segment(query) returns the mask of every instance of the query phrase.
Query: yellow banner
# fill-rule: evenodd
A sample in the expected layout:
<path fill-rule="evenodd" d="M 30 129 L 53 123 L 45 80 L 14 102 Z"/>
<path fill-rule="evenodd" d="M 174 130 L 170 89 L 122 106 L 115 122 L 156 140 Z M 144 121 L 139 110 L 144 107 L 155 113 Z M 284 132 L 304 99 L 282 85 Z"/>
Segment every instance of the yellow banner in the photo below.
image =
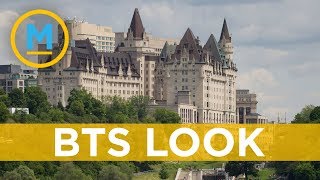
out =
<path fill-rule="evenodd" d="M 271 124 L 255 125 L 204 124 L 95 124 L 0 124 L 0 161 L 231 161 L 316 161 L 320 161 L 320 140 L 319 135 L 320 129 L 320 125 L 313 124 L 299 125 L 275 125 Z"/>

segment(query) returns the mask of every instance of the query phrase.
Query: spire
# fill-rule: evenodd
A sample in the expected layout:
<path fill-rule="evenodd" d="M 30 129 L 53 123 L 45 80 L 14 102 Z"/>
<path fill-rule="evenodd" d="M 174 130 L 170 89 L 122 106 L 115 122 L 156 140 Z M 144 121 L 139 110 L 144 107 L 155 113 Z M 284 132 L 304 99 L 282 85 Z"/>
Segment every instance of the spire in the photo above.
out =
<path fill-rule="evenodd" d="M 131 69 L 131 65 L 129 63 L 128 66 L 127 75 L 130 76 L 132 75 Z"/>
<path fill-rule="evenodd" d="M 231 38 L 229 32 L 227 24 L 226 19 L 224 19 L 223 25 L 221 33 L 220 40 L 218 41 L 222 41 L 224 38 L 227 42 L 231 42 Z"/>
<path fill-rule="evenodd" d="M 168 42 L 166 41 L 160 55 L 160 58 L 166 58 L 168 46 Z"/>
<path fill-rule="evenodd" d="M 183 37 L 182 40 L 184 39 L 190 41 L 195 41 L 196 39 L 193 33 L 190 28 L 188 28 Z"/>
<path fill-rule="evenodd" d="M 138 38 L 142 39 L 143 37 L 144 32 L 144 28 L 142 22 L 139 12 L 137 8 L 136 7 L 131 21 L 131 22 L 128 32 L 132 31 L 131 32 L 133 33 L 133 37 L 136 38 Z"/>
<path fill-rule="evenodd" d="M 93 73 L 94 68 L 93 63 L 94 63 L 92 59 L 91 61 L 91 65 L 90 69 Z"/>
<path fill-rule="evenodd" d="M 177 46 L 175 51 L 176 51 L 175 55 L 179 57 L 176 58 L 180 59 L 181 54 L 178 52 L 183 52 L 184 50 L 185 49 L 186 49 L 188 53 L 189 50 L 189 56 L 192 57 L 193 55 L 198 62 L 200 59 L 200 52 L 202 49 L 202 48 L 198 43 L 198 42 L 190 28 L 188 28 L 183 37 L 180 41 L 179 45 Z"/>
<path fill-rule="evenodd" d="M 211 34 L 203 49 L 207 51 L 211 57 L 212 55 L 214 59 L 215 60 L 221 61 L 221 56 L 219 51 L 218 44 L 213 34 Z"/>
<path fill-rule="evenodd" d="M 118 72 L 119 76 L 122 76 L 123 75 L 122 64 L 120 62 Z"/>
<path fill-rule="evenodd" d="M 102 53 L 101 60 L 101 66 L 104 67 L 104 55 Z"/>
<path fill-rule="evenodd" d="M 86 59 L 86 70 L 89 71 L 89 60 L 87 56 Z"/>

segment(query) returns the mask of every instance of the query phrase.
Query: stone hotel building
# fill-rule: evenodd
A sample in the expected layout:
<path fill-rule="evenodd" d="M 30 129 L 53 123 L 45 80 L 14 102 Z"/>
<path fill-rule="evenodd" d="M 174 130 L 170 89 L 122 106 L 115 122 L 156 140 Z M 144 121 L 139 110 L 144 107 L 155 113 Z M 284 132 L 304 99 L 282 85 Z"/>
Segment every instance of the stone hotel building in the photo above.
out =
<path fill-rule="evenodd" d="M 96 45 L 89 39 L 72 39 L 68 51 L 63 60 L 49 68 L 39 69 L 38 84 L 47 94 L 50 102 L 56 105 L 59 101 L 66 107 L 68 98 L 72 89 L 85 89 L 100 100 L 106 96 L 119 96 L 126 99 L 136 95 L 147 95 L 153 100 L 150 104 L 150 109 L 162 107 L 172 109 L 179 113 L 184 123 L 238 123 L 236 107 L 236 91 L 235 86 L 237 69 L 233 59 L 233 51 L 232 40 L 225 20 L 224 20 L 221 34 L 218 43 L 212 34 L 203 47 L 198 39 L 189 28 L 178 43 L 174 39 L 154 38 L 145 31 L 138 9 L 135 10 L 127 33 L 115 33 L 115 52 L 104 52 L 97 50 Z M 50 61 L 60 50 L 60 45 L 63 41 L 63 33 L 59 30 L 59 39 L 52 56 L 39 56 L 39 63 Z M 40 44 L 39 49 L 43 48 Z"/>

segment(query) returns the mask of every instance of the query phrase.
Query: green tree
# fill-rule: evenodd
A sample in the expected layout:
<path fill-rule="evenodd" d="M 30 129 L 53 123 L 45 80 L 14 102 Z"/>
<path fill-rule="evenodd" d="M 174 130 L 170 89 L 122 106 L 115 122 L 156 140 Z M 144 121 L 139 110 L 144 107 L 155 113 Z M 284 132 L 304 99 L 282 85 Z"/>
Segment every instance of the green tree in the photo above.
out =
<path fill-rule="evenodd" d="M 132 115 L 129 117 L 136 116 L 137 116 L 138 120 L 140 120 L 140 121 L 147 116 L 148 112 L 147 109 L 149 101 L 149 97 L 145 96 L 134 96 L 132 97 L 131 97 L 128 104 L 129 112 Z"/>
<path fill-rule="evenodd" d="M 16 111 L 13 115 L 13 120 L 14 118 L 15 122 L 24 123 L 37 123 L 39 122 L 37 117 L 35 115 L 31 114 L 27 114 L 23 111 L 18 111 L 20 110 Z"/>
<path fill-rule="evenodd" d="M 6 94 L 2 95 L 0 95 L 0 102 L 3 102 L 8 108 L 10 105 L 10 100 L 8 95 Z"/>
<path fill-rule="evenodd" d="M 50 106 L 49 102 L 48 102 L 46 93 L 42 91 L 40 87 L 29 87 L 25 89 L 25 94 L 27 107 L 29 108 L 30 113 L 35 114 L 42 112 L 46 112 L 49 110 Z"/>
<path fill-rule="evenodd" d="M 98 100 L 96 99 L 84 89 L 79 90 L 75 89 L 74 89 L 70 92 L 70 96 L 68 99 L 68 104 L 67 108 L 68 110 L 70 105 L 75 101 L 80 101 L 83 103 L 86 115 L 87 114 L 92 114 L 94 110 L 98 109 L 103 104 Z"/>
<path fill-rule="evenodd" d="M 29 168 L 29 167 L 22 165 L 21 165 L 16 169 L 14 170 L 21 175 L 22 180 L 35 180 L 36 178 L 34 174 L 34 171 Z"/>
<path fill-rule="evenodd" d="M 169 173 L 166 167 L 164 166 L 162 166 L 160 172 L 159 170 L 159 175 L 160 179 L 168 179 L 169 177 Z"/>
<path fill-rule="evenodd" d="M 2 88 L 0 88 L 0 96 L 5 95 L 6 95 L 6 91 Z"/>
<path fill-rule="evenodd" d="M 117 96 L 112 96 L 114 97 L 108 97 L 106 104 L 107 104 L 106 109 L 106 116 L 107 122 L 112 123 L 123 123 L 128 122 L 129 119 L 128 114 L 128 107 L 127 102 L 123 99 Z"/>
<path fill-rule="evenodd" d="M 320 120 L 320 106 L 315 107 L 311 112 L 310 115 L 310 121 L 313 121 Z"/>
<path fill-rule="evenodd" d="M 245 161 L 243 162 L 233 162 L 231 161 L 227 163 L 225 169 L 229 174 L 229 175 L 233 176 L 237 176 L 243 174 L 245 175 L 246 180 L 247 180 L 249 175 L 257 176 L 258 170 L 254 168 L 254 162 Z"/>
<path fill-rule="evenodd" d="M 120 112 L 121 113 L 117 113 L 113 116 L 112 121 L 109 122 L 111 123 L 128 123 L 130 119 L 129 118 L 127 115 Z"/>
<path fill-rule="evenodd" d="M 22 178 L 20 174 L 15 171 L 8 171 L 4 173 L 3 178 L 5 180 L 22 180 Z"/>
<path fill-rule="evenodd" d="M 12 90 L 8 95 L 9 98 L 11 103 L 11 107 L 20 108 L 24 108 L 26 104 L 26 100 L 24 94 L 21 89 L 16 88 Z"/>
<path fill-rule="evenodd" d="M 50 109 L 48 113 L 51 118 L 53 122 L 64 122 L 64 112 L 57 108 L 52 108 L 54 109 Z"/>
<path fill-rule="evenodd" d="M 77 101 L 74 101 L 70 104 L 69 111 L 71 113 L 78 116 L 83 116 L 85 113 L 85 108 L 83 102 L 79 100 L 75 100 Z"/>
<path fill-rule="evenodd" d="M 301 180 L 315 180 L 317 179 L 316 172 L 313 166 L 308 162 L 302 162 L 297 165 L 293 171 L 293 175 L 294 179 Z"/>
<path fill-rule="evenodd" d="M 61 110 L 62 111 L 66 110 L 65 109 L 60 100 L 57 105 L 57 108 Z"/>
<path fill-rule="evenodd" d="M 21 165 L 12 171 L 6 172 L 3 177 L 3 179 L 10 180 L 36 180 L 36 178 L 34 174 L 33 170 L 32 170 L 28 167 L 24 165 Z"/>
<path fill-rule="evenodd" d="M 295 116 L 293 121 L 291 122 L 294 123 L 305 123 L 310 121 L 310 115 L 312 111 L 315 107 L 314 105 L 307 105 L 300 111 L 302 112 L 297 113 Z"/>
<path fill-rule="evenodd" d="M 127 174 L 123 173 L 119 167 L 114 165 L 110 165 L 102 167 L 101 171 L 100 171 L 98 176 L 98 180 L 128 180 L 129 178 Z"/>
<path fill-rule="evenodd" d="M 62 167 L 59 167 L 57 172 L 54 176 L 55 179 L 58 180 L 67 180 L 71 179 L 84 180 L 89 180 L 92 178 L 89 176 L 85 175 L 79 167 L 74 165 L 72 162 L 68 162 L 70 163 L 65 163 L 60 166 Z"/>
<path fill-rule="evenodd" d="M 154 118 L 155 118 L 157 122 L 166 123 L 180 123 L 181 119 L 179 115 L 176 112 L 162 108 L 159 108 L 158 110 L 157 108 L 154 114 Z"/>
<path fill-rule="evenodd" d="M 0 121 L 1 123 L 6 122 L 6 121 L 8 118 L 10 114 L 10 113 L 6 105 L 2 102 L 0 102 Z"/>

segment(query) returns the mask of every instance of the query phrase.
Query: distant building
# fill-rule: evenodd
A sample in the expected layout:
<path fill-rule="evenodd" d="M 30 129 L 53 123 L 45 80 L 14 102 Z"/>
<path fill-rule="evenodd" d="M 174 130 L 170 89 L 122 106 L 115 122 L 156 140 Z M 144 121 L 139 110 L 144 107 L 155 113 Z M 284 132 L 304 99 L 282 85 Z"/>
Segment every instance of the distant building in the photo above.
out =
<path fill-rule="evenodd" d="M 15 114 L 15 113 L 20 111 L 21 112 L 26 113 L 24 114 L 29 114 L 29 108 L 18 108 L 10 107 L 12 108 L 8 108 L 8 109 L 11 114 Z"/>
<path fill-rule="evenodd" d="M 224 168 L 203 169 L 191 170 L 183 170 L 180 168 L 179 168 L 176 175 L 175 180 L 228 180 L 231 178 L 225 170 Z"/>
<path fill-rule="evenodd" d="M 6 93 L 10 93 L 13 89 L 17 88 L 22 90 L 23 92 L 25 88 L 26 87 L 37 86 L 37 71 L 35 70 L 26 70 L 22 69 L 20 65 L 0 65 L 0 88 L 5 89 Z"/>
<path fill-rule="evenodd" d="M 85 40 L 88 38 L 98 52 L 113 52 L 115 48 L 115 33 L 113 32 L 111 27 L 94 24 L 91 24 L 87 22 L 83 21 L 79 21 L 75 19 L 71 19 L 73 20 L 66 20 L 65 22 L 68 28 L 70 36 L 70 40 Z M 62 35 L 62 31 L 59 27 L 59 34 Z"/>
<path fill-rule="evenodd" d="M 250 93 L 249 90 L 246 89 L 236 90 L 237 102 L 236 101 L 237 106 L 237 111 L 239 119 L 239 123 L 242 124 L 263 124 L 268 123 L 268 121 L 267 117 L 265 117 L 257 113 L 257 106 L 258 102 L 257 99 L 257 95 L 253 93 Z"/>

